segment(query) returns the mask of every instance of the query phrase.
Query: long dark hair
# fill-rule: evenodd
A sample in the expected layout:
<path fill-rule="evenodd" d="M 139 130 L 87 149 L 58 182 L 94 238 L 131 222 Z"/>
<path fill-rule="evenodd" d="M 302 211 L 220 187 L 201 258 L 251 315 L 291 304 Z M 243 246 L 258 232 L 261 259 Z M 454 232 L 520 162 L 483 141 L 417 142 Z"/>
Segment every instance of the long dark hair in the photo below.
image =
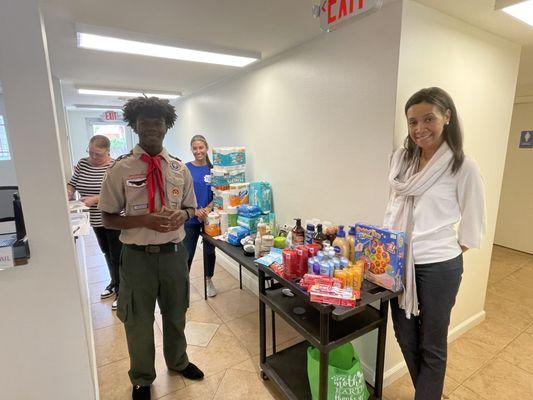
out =
<path fill-rule="evenodd" d="M 207 141 L 203 135 L 198 134 L 193 136 L 190 142 L 190 146 L 192 147 L 193 142 L 198 141 L 200 141 L 204 143 L 207 149 L 209 149 L 209 145 L 208 145 Z M 206 155 L 206 161 L 209 168 L 212 169 L 213 167 L 213 165 L 207 153 Z"/>
<path fill-rule="evenodd" d="M 444 126 L 443 137 L 453 153 L 452 169 L 451 170 L 453 175 L 461 168 L 465 156 L 463 150 L 463 136 L 454 102 L 450 95 L 442 89 L 437 87 L 431 87 L 429 88 L 421 89 L 410 97 L 405 106 L 405 114 L 407 117 L 407 111 L 411 106 L 425 102 L 437 107 L 443 115 L 449 110 L 451 114 L 450 119 L 448 124 Z M 414 163 L 419 156 L 420 150 L 408 133 L 403 145 L 406 149 L 405 158 L 408 163 Z"/>

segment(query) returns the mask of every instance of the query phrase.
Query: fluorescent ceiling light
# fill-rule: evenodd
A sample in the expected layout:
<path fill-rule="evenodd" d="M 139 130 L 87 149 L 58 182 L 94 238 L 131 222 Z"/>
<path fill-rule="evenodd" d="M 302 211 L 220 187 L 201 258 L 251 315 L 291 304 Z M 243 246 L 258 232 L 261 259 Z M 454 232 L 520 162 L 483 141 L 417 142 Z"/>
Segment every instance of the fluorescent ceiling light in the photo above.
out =
<path fill-rule="evenodd" d="M 79 94 L 94 95 L 110 96 L 119 97 L 137 97 L 145 95 L 149 97 L 158 97 L 164 99 L 175 99 L 180 97 L 180 94 L 156 93 L 135 92 L 131 91 L 108 90 L 98 89 L 91 89 L 79 88 L 77 90 Z"/>
<path fill-rule="evenodd" d="M 239 67 L 243 67 L 253 62 L 258 60 L 258 58 L 239 56 L 220 53 L 169 46 L 116 38 L 114 37 L 78 32 L 77 35 L 78 47 L 82 48 L 113 52 L 133 54 L 172 59 L 232 66 Z"/>
<path fill-rule="evenodd" d="M 502 10 L 508 14 L 526 23 L 531 26 L 533 26 L 533 0 L 529 0 L 503 8 Z"/>
<path fill-rule="evenodd" d="M 102 110 L 115 110 L 119 111 L 122 110 L 122 106 L 113 105 L 109 105 L 89 104 L 75 104 L 72 106 L 70 106 L 74 109 L 81 109 Z"/>

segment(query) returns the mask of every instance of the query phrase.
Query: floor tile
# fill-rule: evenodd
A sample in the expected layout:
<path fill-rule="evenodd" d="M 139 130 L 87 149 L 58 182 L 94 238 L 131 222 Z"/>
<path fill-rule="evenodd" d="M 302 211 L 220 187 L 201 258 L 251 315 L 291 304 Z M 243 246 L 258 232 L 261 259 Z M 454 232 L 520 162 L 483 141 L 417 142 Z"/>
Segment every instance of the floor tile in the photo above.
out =
<path fill-rule="evenodd" d="M 160 398 L 160 400 L 208 400 L 213 398 L 225 374 L 225 371 L 222 372 L 200 381 L 192 383 L 184 388 L 174 392 L 166 396 Z"/>
<path fill-rule="evenodd" d="M 198 301 L 191 303 L 187 312 L 187 321 L 193 321 L 200 322 L 213 323 L 220 324 L 222 321 L 217 315 L 211 307 L 207 301 Z"/>
<path fill-rule="evenodd" d="M 522 305 L 529 308 L 533 308 L 533 292 L 532 288 L 525 285 L 519 284 L 509 278 L 507 278 L 495 284 L 489 285 L 488 291 L 488 295 L 492 294 L 496 294 L 508 299 L 509 300 Z"/>
<path fill-rule="evenodd" d="M 114 297 L 112 296 L 106 299 L 102 299 L 100 298 L 100 294 L 102 293 L 109 283 L 108 279 L 107 281 L 96 282 L 98 283 L 89 284 L 89 294 L 90 302 L 93 303 L 112 303 L 114 299 Z"/>
<path fill-rule="evenodd" d="M 190 268 L 189 276 L 191 280 L 196 278 L 203 277 L 204 273 L 203 266 L 203 260 L 201 259 L 199 260 L 195 259 L 191 265 L 191 270 Z"/>
<path fill-rule="evenodd" d="M 388 400 L 413 400 L 415 391 L 410 377 L 408 373 L 407 373 L 390 385 L 385 388 L 383 392 L 384 397 Z M 443 394 L 447 396 L 455 390 L 459 386 L 459 382 L 456 381 L 452 378 L 446 375 L 445 380 Z"/>
<path fill-rule="evenodd" d="M 459 383 L 463 382 L 472 374 L 486 363 L 491 357 L 480 345 L 463 337 L 460 337 L 448 346 L 448 356 L 447 367 L 446 374 Z"/>
<path fill-rule="evenodd" d="M 99 367 L 98 370 L 98 375 L 100 391 L 100 400 L 130 400 L 132 386 L 128 374 L 130 363 L 129 358 Z M 156 351 L 155 367 L 157 376 L 152 386 L 152 398 L 156 399 L 165 395 L 176 391 L 185 387 L 184 380 L 180 374 L 168 370 L 165 363 L 162 349 L 160 346 Z"/>
<path fill-rule="evenodd" d="M 248 359 L 238 364 L 231 367 L 231 369 L 250 372 L 255 372 L 259 373 L 260 371 L 260 363 L 259 356 L 255 356 Z"/>
<path fill-rule="evenodd" d="M 449 400 L 485 400 L 485 399 L 469 389 L 463 386 L 460 386 L 450 394 L 447 398 Z"/>
<path fill-rule="evenodd" d="M 532 374 L 533 374 L 533 333 L 524 333 L 519 336 L 508 346 L 500 353 L 500 358 Z M 531 393 L 532 397 L 533 399 L 533 393 Z"/>
<path fill-rule="evenodd" d="M 474 343 L 481 347 L 489 356 L 493 356 L 511 342 L 520 334 L 520 330 L 512 327 L 503 325 L 493 320 L 487 320 L 473 328 L 461 337 Z"/>
<path fill-rule="evenodd" d="M 111 310 L 111 302 L 104 303 L 99 301 L 98 303 L 91 304 L 91 313 L 93 325 L 94 330 L 118 324 L 123 324 L 116 315 L 116 311 Z"/>
<path fill-rule="evenodd" d="M 110 279 L 108 270 L 105 268 L 90 268 L 88 269 L 87 270 L 87 276 L 88 284 L 91 285 L 96 283 L 103 282 L 109 283 Z M 106 286 L 108 285 L 104 285 L 104 287 Z"/>
<path fill-rule="evenodd" d="M 93 331 L 94 335 L 95 347 L 97 366 L 101 366 L 124 359 L 129 357 L 124 327 L 121 323 Z"/>
<path fill-rule="evenodd" d="M 220 324 L 206 323 L 192 321 L 186 322 L 185 332 L 187 343 L 191 345 L 198 346 L 206 347 L 210 342 L 217 330 L 220 326 Z"/>
<path fill-rule="evenodd" d="M 257 311 L 259 306 L 259 302 L 257 297 L 246 289 L 241 290 L 239 289 L 235 289 L 228 292 L 221 293 L 215 297 L 208 299 L 209 304 L 221 319 L 226 322 L 242 317 L 254 311 Z"/>
<path fill-rule="evenodd" d="M 533 285 L 533 268 L 524 266 L 519 269 L 510 275 L 509 276 L 509 280 L 513 281 L 518 284 L 527 286 L 532 289 Z"/>
<path fill-rule="evenodd" d="M 227 325 L 247 349 L 251 356 L 255 356 L 259 354 L 259 312 L 254 312 L 226 323 Z M 276 340 L 278 344 L 286 342 L 298 336 L 298 333 L 280 317 L 276 315 Z M 270 312 L 267 312 L 266 325 L 267 340 L 266 341 L 268 350 L 272 347 L 272 341 L 271 316 Z"/>
<path fill-rule="evenodd" d="M 221 325 L 207 347 L 189 346 L 187 352 L 191 361 L 204 371 L 206 377 L 215 375 L 250 358 L 250 356 L 246 349 L 230 330 L 225 325 Z M 193 381 L 186 380 L 186 386 Z"/>
<path fill-rule="evenodd" d="M 533 334 L 533 324 L 525 331 L 528 333 Z"/>
<path fill-rule="evenodd" d="M 93 331 L 94 335 L 95 347 L 97 366 L 100 366 L 129 357 L 126 340 L 126 336 L 123 324 L 118 324 Z M 162 345 L 162 334 L 158 327 L 154 323 L 154 339 L 156 347 Z"/>
<path fill-rule="evenodd" d="M 238 288 L 239 288 L 239 281 L 232 276 L 221 267 L 217 265 L 214 275 L 212 280 L 219 294 Z M 204 284 L 203 275 L 193 279 L 191 279 L 191 283 L 196 289 L 199 293 L 204 294 Z"/>
<path fill-rule="evenodd" d="M 477 372 L 462 385 L 466 387 L 486 399 L 513 400 L 531 399 L 533 392 L 533 376 L 519 368 L 501 359 L 495 358 L 488 363 L 481 370 Z"/>
<path fill-rule="evenodd" d="M 196 302 L 197 301 L 204 300 L 203 290 L 201 293 L 197 291 L 193 285 L 190 285 L 190 303 Z"/>
<path fill-rule="evenodd" d="M 521 331 L 533 322 L 533 309 L 524 306 L 514 301 L 509 300 L 490 291 L 487 295 L 485 303 L 486 318 L 486 322 L 494 322 L 504 326 L 509 326 Z"/>
<path fill-rule="evenodd" d="M 107 270 L 107 266 L 105 256 L 101 253 L 98 254 L 89 256 L 89 255 L 86 256 L 85 263 L 87 268 L 101 267 L 105 267 L 106 271 Z"/>
<path fill-rule="evenodd" d="M 259 374 L 254 372 L 240 371 L 230 369 L 226 371 L 226 373 L 215 395 L 214 400 L 227 400 L 244 399 L 265 400 L 276 399 L 270 392 L 267 387 L 267 383 L 260 378 Z"/>

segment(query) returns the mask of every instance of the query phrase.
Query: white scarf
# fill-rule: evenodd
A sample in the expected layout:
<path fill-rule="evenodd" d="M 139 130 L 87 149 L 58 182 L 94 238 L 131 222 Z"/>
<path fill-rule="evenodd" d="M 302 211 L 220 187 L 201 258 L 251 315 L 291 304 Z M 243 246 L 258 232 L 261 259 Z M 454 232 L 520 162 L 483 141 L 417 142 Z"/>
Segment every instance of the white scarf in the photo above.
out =
<path fill-rule="evenodd" d="M 450 166 L 453 154 L 447 143 L 443 142 L 437 151 L 422 170 L 417 173 L 418 161 L 407 165 L 404 157 L 406 150 L 402 148 L 397 150 L 392 156 L 389 177 L 389 181 L 391 190 L 383 224 L 386 229 L 403 231 L 406 235 L 406 249 L 404 267 L 404 290 L 399 297 L 400 308 L 405 310 L 408 320 L 412 315 L 416 316 L 419 314 L 414 263 L 412 251 L 412 242 L 411 238 L 414 224 L 413 215 L 414 196 L 420 196 L 435 183 Z"/>

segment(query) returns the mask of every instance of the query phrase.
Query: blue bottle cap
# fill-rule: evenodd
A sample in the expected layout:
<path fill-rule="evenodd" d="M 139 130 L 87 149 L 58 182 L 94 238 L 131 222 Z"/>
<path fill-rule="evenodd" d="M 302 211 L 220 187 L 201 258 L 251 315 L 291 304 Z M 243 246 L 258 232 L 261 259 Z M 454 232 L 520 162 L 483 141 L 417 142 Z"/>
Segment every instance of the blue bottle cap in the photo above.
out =
<path fill-rule="evenodd" d="M 344 226 L 343 225 L 339 225 L 339 228 L 337 233 L 337 237 L 339 237 L 343 238 L 347 235 L 346 234 L 344 230 Z"/>

